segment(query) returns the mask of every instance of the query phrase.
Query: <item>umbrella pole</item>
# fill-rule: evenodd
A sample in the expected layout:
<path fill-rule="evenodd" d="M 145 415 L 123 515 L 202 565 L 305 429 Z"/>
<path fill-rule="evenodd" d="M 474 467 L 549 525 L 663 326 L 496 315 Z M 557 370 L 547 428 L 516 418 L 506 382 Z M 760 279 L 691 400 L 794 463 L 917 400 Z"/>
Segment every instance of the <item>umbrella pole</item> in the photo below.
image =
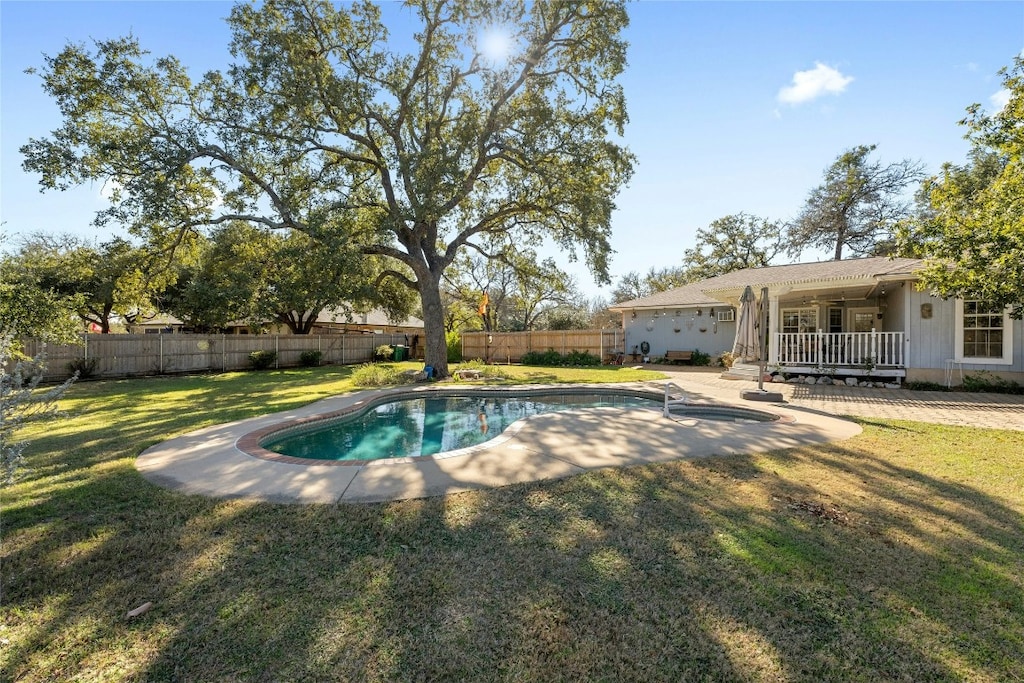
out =
<path fill-rule="evenodd" d="M 767 287 L 763 287 L 761 291 L 759 317 L 759 331 L 760 329 L 759 349 L 758 392 L 764 392 L 763 379 L 766 368 L 766 361 L 768 341 L 767 328 L 767 319 L 768 291 Z"/>
<path fill-rule="evenodd" d="M 768 294 L 767 287 L 763 287 L 761 293 L 761 304 L 758 312 L 759 326 L 758 330 L 759 340 L 758 373 L 758 387 L 756 391 L 748 390 L 740 392 L 741 398 L 748 400 L 772 402 L 783 402 L 784 399 L 781 392 L 771 391 L 766 391 L 763 386 L 763 379 L 766 368 L 767 352 L 768 346 L 767 341 L 769 337 L 767 333 L 768 317 Z"/>

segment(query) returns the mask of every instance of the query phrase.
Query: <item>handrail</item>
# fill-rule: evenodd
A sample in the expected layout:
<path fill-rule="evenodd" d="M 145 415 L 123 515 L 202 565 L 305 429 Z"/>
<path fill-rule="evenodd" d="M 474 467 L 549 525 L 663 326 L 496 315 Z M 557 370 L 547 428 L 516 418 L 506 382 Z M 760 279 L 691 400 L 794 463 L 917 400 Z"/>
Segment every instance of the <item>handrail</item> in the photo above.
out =
<path fill-rule="evenodd" d="M 882 332 L 865 332 L 826 333 L 820 332 L 788 333 L 776 333 L 777 342 L 774 362 L 783 364 L 827 366 L 900 367 L 904 366 L 904 331 Z"/>
<path fill-rule="evenodd" d="M 663 417 L 670 417 L 670 407 L 676 405 L 685 405 L 687 402 L 686 394 L 680 386 L 672 382 L 667 382 L 664 386 L 665 390 L 664 397 Z M 674 399 L 670 398 L 670 389 L 675 389 L 680 396 L 680 398 Z"/>

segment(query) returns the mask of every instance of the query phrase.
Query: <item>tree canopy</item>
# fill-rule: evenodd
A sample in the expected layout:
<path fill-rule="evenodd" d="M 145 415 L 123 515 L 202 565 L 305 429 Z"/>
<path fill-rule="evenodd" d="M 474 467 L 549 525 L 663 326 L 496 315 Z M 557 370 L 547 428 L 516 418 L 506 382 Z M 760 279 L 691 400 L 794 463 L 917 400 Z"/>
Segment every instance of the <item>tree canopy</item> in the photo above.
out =
<path fill-rule="evenodd" d="M 832 250 L 835 260 L 841 260 L 846 249 L 858 256 L 882 255 L 893 251 L 892 239 L 897 223 L 911 214 L 912 199 L 905 194 L 908 187 L 924 179 L 923 164 L 905 160 L 885 165 L 869 158 L 877 145 L 862 145 L 843 152 L 826 170 L 824 182 L 811 191 L 800 214 L 787 231 L 788 254 L 795 257 L 808 248 Z"/>
<path fill-rule="evenodd" d="M 696 234 L 696 247 L 685 251 L 684 258 L 687 282 L 692 282 L 747 268 L 756 268 L 770 265 L 772 261 L 782 250 L 783 223 L 776 221 L 771 221 L 741 212 L 714 220 L 706 229 L 699 229 Z"/>
<path fill-rule="evenodd" d="M 148 250 L 122 238 L 114 238 L 99 245 L 72 235 L 51 235 L 36 233 L 26 239 L 17 253 L 10 257 L 9 268 L 18 270 L 17 278 L 24 284 L 75 303 L 75 310 L 82 323 L 95 325 L 102 333 L 109 333 L 114 317 L 130 321 L 154 312 L 154 296 L 174 280 L 174 272 L 164 261 Z"/>
<path fill-rule="evenodd" d="M 626 122 L 625 99 L 616 79 L 625 65 L 623 2 L 531 3 L 502 0 L 419 0 L 405 3 L 419 27 L 407 54 L 390 41 L 377 4 L 366 1 L 337 6 L 326 0 L 269 0 L 261 5 L 237 5 L 230 15 L 232 68 L 193 80 L 173 56 L 152 60 L 133 38 L 97 42 L 93 49 L 71 44 L 41 68 L 43 86 L 59 105 L 64 124 L 47 138 L 31 140 L 23 149 L 26 170 L 40 172 L 44 188 L 61 188 L 89 180 L 115 181 L 114 204 L 96 220 L 121 222 L 170 249 L 190 230 L 236 221 L 303 232 L 315 239 L 343 214 L 353 214 L 348 239 L 362 254 L 384 257 L 399 266 L 381 273 L 419 292 L 425 324 L 425 359 L 441 377 L 448 373 L 440 282 L 445 270 L 465 248 L 495 257 L 483 247 L 490 237 L 517 248 L 547 240 L 584 259 L 600 283 L 606 281 L 613 198 L 632 173 L 632 154 L 614 141 Z M 504 59 L 485 56 L 478 42 L 494 26 L 508 30 L 510 51 Z"/>
<path fill-rule="evenodd" d="M 238 221 L 217 227 L 195 265 L 184 268 L 178 284 L 168 290 L 162 306 L 197 330 L 210 330 L 224 327 L 229 321 L 242 321 L 257 329 L 274 322 L 287 326 L 293 334 L 308 334 L 324 309 L 359 310 L 380 305 L 395 318 L 408 316 L 411 306 L 411 292 L 391 281 L 381 288 L 371 289 L 372 275 L 379 271 L 378 258 L 366 257 L 344 244 L 325 244 L 297 231 L 281 232 Z"/>
<path fill-rule="evenodd" d="M 901 225 L 897 241 L 902 254 L 926 258 L 926 267 L 919 274 L 921 284 L 938 296 L 982 299 L 997 306 L 1009 306 L 1014 317 L 1024 317 L 1024 58 L 1018 56 L 1012 68 L 1003 70 L 1004 86 L 1011 93 L 1008 103 L 1000 112 L 988 113 L 975 103 L 960 124 L 967 126 L 971 150 L 965 165 L 946 164 L 939 175 L 928 178 L 921 193 L 926 203 L 919 215 Z"/>

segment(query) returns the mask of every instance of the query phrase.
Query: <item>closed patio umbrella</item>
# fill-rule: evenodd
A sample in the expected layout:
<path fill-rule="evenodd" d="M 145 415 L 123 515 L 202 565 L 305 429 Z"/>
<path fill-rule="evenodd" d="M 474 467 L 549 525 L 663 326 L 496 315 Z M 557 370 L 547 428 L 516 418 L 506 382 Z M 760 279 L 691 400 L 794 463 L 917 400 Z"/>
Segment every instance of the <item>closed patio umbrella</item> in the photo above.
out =
<path fill-rule="evenodd" d="M 761 348 L 758 331 L 759 325 L 757 303 L 752 287 L 747 285 L 740 299 L 739 314 L 736 335 L 732 352 L 739 359 L 759 360 L 761 356 Z"/>

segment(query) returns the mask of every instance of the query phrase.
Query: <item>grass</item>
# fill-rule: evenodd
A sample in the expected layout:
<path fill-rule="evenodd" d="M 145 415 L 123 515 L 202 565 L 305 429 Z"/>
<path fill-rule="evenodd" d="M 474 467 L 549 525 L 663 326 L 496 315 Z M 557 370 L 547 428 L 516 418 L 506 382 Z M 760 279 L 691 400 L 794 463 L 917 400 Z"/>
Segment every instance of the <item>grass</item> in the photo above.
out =
<path fill-rule="evenodd" d="M 1024 678 L 1024 433 L 864 419 L 864 434 L 840 444 L 594 472 L 571 478 L 431 499 L 367 506 L 289 506 L 187 496 L 160 489 L 137 475 L 132 460 L 147 445 L 201 426 L 295 406 L 351 388 L 350 368 L 324 368 L 79 384 L 63 403 L 69 418 L 29 431 L 28 469 L 20 483 L 3 491 L 2 604 L 0 611 L 0 678 L 19 681 L 460 680 L 952 680 L 1003 681 Z M 518 381 L 636 378 L 626 368 L 579 371 L 512 367 Z M 125 613 L 148 601 L 153 609 L 133 619 Z"/>

